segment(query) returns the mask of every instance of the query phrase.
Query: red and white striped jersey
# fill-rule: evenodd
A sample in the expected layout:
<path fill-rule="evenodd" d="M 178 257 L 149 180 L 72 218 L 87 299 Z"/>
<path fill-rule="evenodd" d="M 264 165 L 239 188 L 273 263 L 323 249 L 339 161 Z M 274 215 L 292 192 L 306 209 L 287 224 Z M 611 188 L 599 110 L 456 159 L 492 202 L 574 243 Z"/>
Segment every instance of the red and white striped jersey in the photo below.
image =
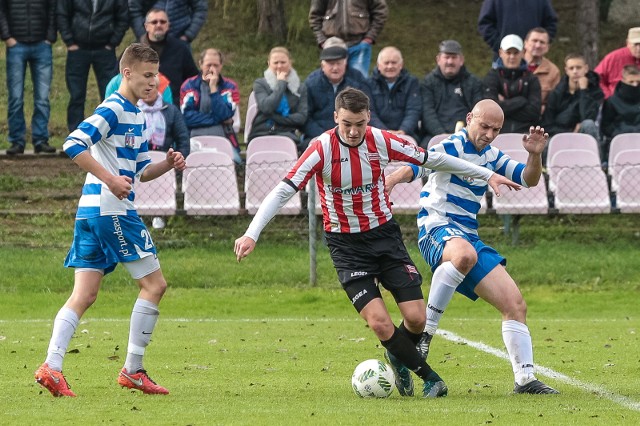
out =
<path fill-rule="evenodd" d="M 384 176 L 383 171 L 390 161 L 398 161 L 421 165 L 425 163 L 427 156 L 424 150 L 388 132 L 368 126 L 362 144 L 352 147 L 341 141 L 336 128 L 322 134 L 310 145 L 287 175 L 284 181 L 299 190 L 303 189 L 314 174 L 322 207 L 324 229 L 328 232 L 353 233 L 368 231 L 389 221 L 393 217 L 388 197 L 384 191 Z"/>

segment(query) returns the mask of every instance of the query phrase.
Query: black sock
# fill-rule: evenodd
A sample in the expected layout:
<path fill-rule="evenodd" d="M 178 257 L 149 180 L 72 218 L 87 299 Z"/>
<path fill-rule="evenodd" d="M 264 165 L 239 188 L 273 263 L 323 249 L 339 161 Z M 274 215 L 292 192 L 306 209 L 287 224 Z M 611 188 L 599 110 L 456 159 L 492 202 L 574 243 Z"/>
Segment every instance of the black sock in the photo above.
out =
<path fill-rule="evenodd" d="M 422 333 L 418 333 L 418 334 L 414 333 L 405 327 L 404 321 L 403 320 L 398 328 L 398 329 L 403 333 L 416 345 L 419 341 L 422 335 Z"/>
<path fill-rule="evenodd" d="M 431 368 L 421 357 L 415 346 L 409 338 L 397 328 L 395 328 L 394 333 L 389 340 L 381 341 L 382 345 L 405 366 L 416 373 L 420 377 L 426 381 L 433 370 Z"/>

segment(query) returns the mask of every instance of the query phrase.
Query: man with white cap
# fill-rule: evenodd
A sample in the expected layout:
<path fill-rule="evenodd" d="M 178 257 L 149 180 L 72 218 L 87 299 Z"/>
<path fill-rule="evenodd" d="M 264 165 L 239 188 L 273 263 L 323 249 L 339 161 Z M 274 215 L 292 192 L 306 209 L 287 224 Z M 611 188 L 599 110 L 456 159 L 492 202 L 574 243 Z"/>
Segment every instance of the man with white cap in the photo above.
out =
<path fill-rule="evenodd" d="M 310 74 L 304 82 L 307 87 L 308 115 L 304 130 L 304 142 L 299 148 L 303 150 L 310 140 L 335 126 L 334 117 L 334 105 L 336 94 L 347 87 L 351 87 L 361 90 L 372 100 L 372 94 L 370 85 L 360 72 L 347 67 L 348 48 L 345 42 L 337 37 L 331 37 L 325 41 L 323 49 L 320 54 L 321 66 Z M 385 128 L 384 124 L 380 120 L 372 103 L 371 108 L 371 125 L 378 128 Z"/>
<path fill-rule="evenodd" d="M 600 85 L 605 95 L 605 99 L 609 97 L 613 94 L 617 84 L 622 78 L 622 70 L 627 65 L 633 65 L 640 66 L 640 27 L 629 28 L 626 42 L 626 46 L 615 50 L 606 55 L 594 70 L 600 77 Z"/>
<path fill-rule="evenodd" d="M 541 87 L 538 79 L 528 68 L 526 61 L 524 60 L 523 41 L 518 35 L 512 34 L 506 36 L 501 40 L 498 59 L 496 63 L 496 68 L 491 69 L 485 77 L 484 81 L 485 89 L 485 98 L 494 100 L 498 103 L 504 112 L 504 122 L 501 132 L 506 133 L 522 133 L 527 131 L 529 127 L 539 124 L 541 109 Z"/>

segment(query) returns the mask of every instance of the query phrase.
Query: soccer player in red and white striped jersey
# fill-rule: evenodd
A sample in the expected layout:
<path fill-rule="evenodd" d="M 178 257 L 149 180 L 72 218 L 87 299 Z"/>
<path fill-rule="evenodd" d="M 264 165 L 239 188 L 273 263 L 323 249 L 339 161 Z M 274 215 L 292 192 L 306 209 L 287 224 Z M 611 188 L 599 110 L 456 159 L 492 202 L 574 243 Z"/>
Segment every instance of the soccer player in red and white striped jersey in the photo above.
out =
<path fill-rule="evenodd" d="M 368 126 L 370 117 L 368 96 L 360 90 L 347 88 L 336 96 L 334 117 L 337 127 L 322 134 L 309 146 L 283 180 L 264 200 L 244 235 L 236 240 L 234 249 L 238 262 L 252 252 L 263 228 L 298 190 L 302 189 L 313 176 L 316 180 L 322 208 L 325 236 L 338 277 L 351 302 L 387 350 L 386 355 L 396 374 L 396 385 L 401 395 L 413 396 L 413 380 L 409 370 L 414 371 L 424 382 L 423 397 L 438 397 L 447 395 L 447 388 L 443 380 L 429 366 L 415 347 L 420 341 L 426 320 L 424 299 L 420 288 L 422 280 L 404 245 L 399 227 L 393 219 L 390 201 L 384 189 L 384 169 L 390 161 L 405 162 L 432 169 L 453 172 L 473 178 L 486 180 L 498 194 L 500 184 L 519 190 L 518 185 L 492 171 L 442 153 L 427 152 L 385 131 Z M 403 318 L 399 327 L 395 326 L 384 304 L 378 285 L 379 283 L 394 296 Z"/>

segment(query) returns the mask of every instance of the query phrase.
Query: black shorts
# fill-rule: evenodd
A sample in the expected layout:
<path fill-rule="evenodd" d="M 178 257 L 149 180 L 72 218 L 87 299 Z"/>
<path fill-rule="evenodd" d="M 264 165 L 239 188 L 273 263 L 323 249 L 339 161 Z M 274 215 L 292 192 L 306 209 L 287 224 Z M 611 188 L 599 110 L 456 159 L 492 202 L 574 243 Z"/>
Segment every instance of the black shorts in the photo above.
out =
<path fill-rule="evenodd" d="M 409 255 L 403 242 L 400 228 L 395 221 L 391 221 L 370 231 L 350 234 L 342 233 L 324 233 L 333 263 L 338 275 L 339 280 L 355 308 L 360 312 L 363 307 L 373 299 L 382 296 L 377 286 L 378 282 L 392 294 L 397 303 L 407 301 L 423 299 L 421 288 L 422 280 L 421 276 Z"/>

